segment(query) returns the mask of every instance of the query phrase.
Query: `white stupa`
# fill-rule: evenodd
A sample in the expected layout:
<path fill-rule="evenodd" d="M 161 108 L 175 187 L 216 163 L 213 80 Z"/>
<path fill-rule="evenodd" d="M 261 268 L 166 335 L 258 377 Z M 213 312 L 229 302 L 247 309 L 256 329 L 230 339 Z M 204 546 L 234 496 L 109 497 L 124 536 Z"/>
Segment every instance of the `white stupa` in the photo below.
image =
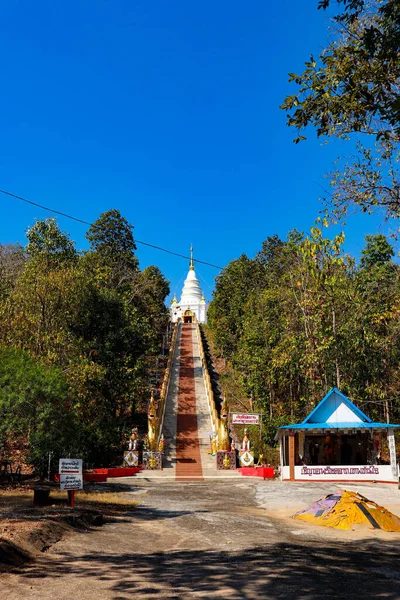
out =
<path fill-rule="evenodd" d="M 179 304 L 175 294 L 171 304 L 171 319 L 174 324 L 180 318 L 184 322 L 193 322 L 195 316 L 199 323 L 206 323 L 206 314 L 207 310 L 206 303 L 203 293 L 200 287 L 200 283 L 196 276 L 193 263 L 193 247 L 190 248 L 191 255 L 190 264 L 190 268 L 184 283 L 182 291 L 181 298 Z"/>

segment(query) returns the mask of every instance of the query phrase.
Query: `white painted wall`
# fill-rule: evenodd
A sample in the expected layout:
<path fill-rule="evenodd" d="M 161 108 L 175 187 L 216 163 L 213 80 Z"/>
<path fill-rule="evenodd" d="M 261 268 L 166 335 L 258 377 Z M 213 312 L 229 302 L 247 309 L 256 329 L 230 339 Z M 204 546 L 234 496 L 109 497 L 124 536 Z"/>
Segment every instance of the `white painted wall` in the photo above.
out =
<path fill-rule="evenodd" d="M 191 311 L 195 314 L 196 318 L 199 323 L 207 323 L 206 312 L 206 307 L 205 303 L 194 303 L 192 304 L 186 304 L 183 306 L 172 304 L 170 309 L 171 319 L 173 323 L 177 322 L 179 318 L 183 320 L 184 312 L 189 309 Z"/>
<path fill-rule="evenodd" d="M 344 401 L 342 401 L 328 418 L 326 422 L 333 423 L 359 422 L 362 422 L 360 418 L 346 405 Z"/>
<path fill-rule="evenodd" d="M 324 480 L 329 481 L 341 480 L 356 481 L 376 481 L 397 482 L 397 477 L 393 476 L 391 465 L 363 465 L 319 466 L 309 465 L 307 466 L 295 466 L 295 480 L 302 481 Z M 290 466 L 281 467 L 282 480 L 290 480 Z"/>

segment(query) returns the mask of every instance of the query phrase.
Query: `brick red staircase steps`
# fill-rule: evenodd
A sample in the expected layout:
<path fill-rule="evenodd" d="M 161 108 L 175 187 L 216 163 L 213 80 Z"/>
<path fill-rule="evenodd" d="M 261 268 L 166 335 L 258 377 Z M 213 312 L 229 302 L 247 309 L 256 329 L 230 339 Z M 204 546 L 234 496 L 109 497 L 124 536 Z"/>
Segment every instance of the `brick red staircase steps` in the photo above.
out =
<path fill-rule="evenodd" d="M 203 480 L 203 478 L 197 422 L 197 420 L 194 367 L 192 333 L 192 324 L 183 324 L 182 329 L 180 345 L 180 363 L 177 420 L 176 455 L 176 481 L 181 479 L 187 481 L 192 478 L 195 481 Z"/>

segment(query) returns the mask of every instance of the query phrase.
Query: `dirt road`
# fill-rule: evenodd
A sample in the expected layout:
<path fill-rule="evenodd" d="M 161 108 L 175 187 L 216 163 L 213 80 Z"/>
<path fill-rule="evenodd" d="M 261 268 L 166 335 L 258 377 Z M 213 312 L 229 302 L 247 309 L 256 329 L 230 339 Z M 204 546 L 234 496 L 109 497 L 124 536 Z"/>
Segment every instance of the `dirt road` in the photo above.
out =
<path fill-rule="evenodd" d="M 332 532 L 275 516 L 281 498 L 282 506 L 288 507 L 290 494 L 299 495 L 295 489 L 275 482 L 231 481 L 227 483 L 212 481 L 197 483 L 142 483 L 119 489 L 138 499 L 139 505 L 132 512 L 116 518 L 102 527 L 72 534 L 56 544 L 36 561 L 18 572 L 0 576 L 0 597 L 9 600 L 45 600 L 49 599 L 112 600 L 170 598 L 278 599 L 297 598 L 371 598 L 400 599 L 399 534 L 389 534 Z M 319 498 L 320 486 L 301 488 L 314 499 Z M 395 490 L 390 490 L 395 502 L 397 498 Z"/>

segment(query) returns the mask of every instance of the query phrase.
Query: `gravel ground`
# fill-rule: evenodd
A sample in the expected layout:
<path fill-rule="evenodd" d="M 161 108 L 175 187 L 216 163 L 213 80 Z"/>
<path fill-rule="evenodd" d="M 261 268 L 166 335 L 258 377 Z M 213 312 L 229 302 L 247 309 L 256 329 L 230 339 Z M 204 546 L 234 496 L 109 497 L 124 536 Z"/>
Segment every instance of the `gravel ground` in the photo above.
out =
<path fill-rule="evenodd" d="M 1 596 L 10 600 L 56 599 L 113 600 L 164 598 L 286 599 L 291 598 L 373 598 L 400 599 L 400 575 L 398 555 L 400 534 L 378 533 L 365 529 L 354 532 L 341 532 L 315 527 L 289 519 L 288 515 L 335 489 L 335 484 L 300 484 L 250 480 L 208 481 L 200 483 L 135 483 L 132 479 L 132 485 L 120 486 L 121 493 L 138 499 L 141 504 L 132 512 L 115 518 L 103 527 L 69 535 L 54 545 L 35 562 L 20 570 L 0 577 Z M 358 486 L 360 492 L 400 514 L 400 491 L 394 486 Z"/>

